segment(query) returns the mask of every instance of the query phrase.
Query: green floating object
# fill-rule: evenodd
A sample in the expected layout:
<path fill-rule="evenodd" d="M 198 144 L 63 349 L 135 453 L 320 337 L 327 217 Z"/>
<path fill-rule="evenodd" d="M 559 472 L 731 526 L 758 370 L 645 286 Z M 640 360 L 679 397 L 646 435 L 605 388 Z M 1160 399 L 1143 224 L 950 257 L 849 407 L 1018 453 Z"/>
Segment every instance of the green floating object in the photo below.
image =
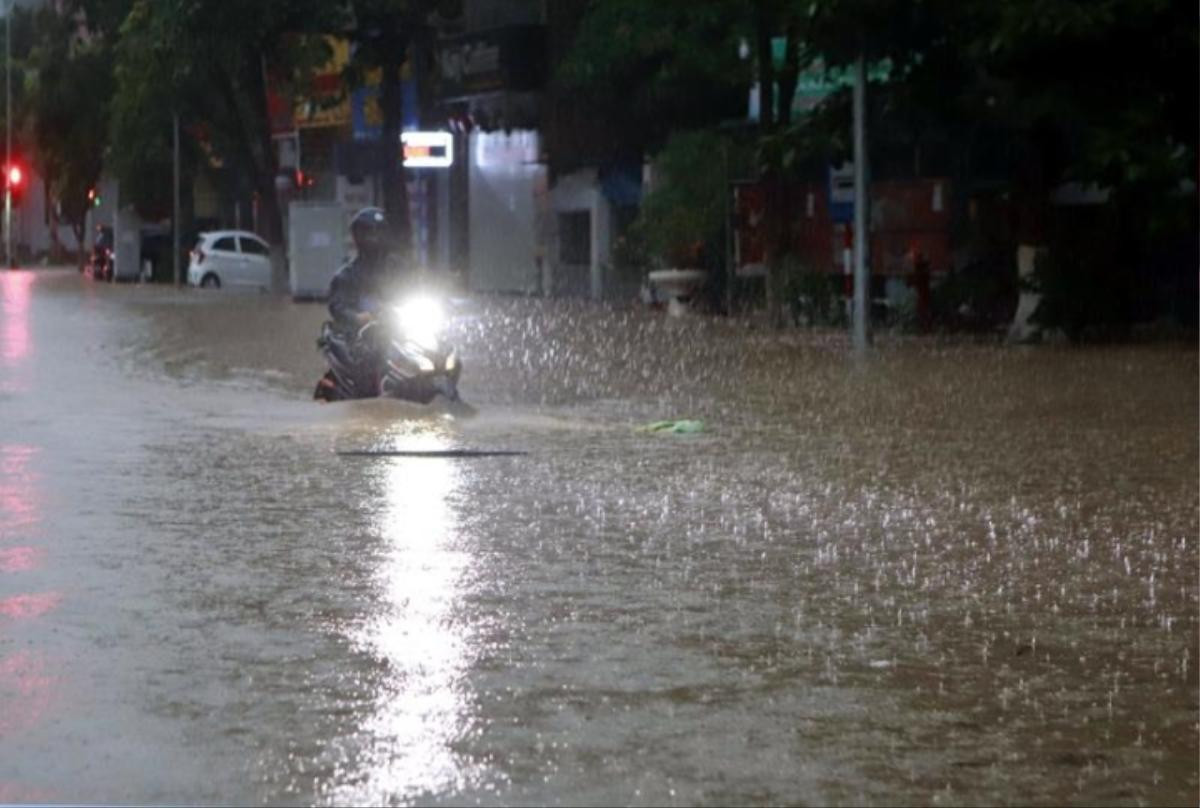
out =
<path fill-rule="evenodd" d="M 681 419 L 679 420 L 665 420 L 653 422 L 640 428 L 640 431 L 655 433 L 690 434 L 704 432 L 704 424 L 702 420 Z"/>

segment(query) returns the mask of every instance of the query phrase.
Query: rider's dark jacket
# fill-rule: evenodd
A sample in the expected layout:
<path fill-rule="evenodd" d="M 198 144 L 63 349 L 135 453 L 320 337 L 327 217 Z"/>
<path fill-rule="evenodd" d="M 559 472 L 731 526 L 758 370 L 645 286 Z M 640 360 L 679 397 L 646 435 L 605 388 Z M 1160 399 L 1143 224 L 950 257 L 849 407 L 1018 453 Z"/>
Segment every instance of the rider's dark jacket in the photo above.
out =
<path fill-rule="evenodd" d="M 380 304 L 386 295 L 386 287 L 390 285 L 387 268 L 382 259 L 369 261 L 359 256 L 344 264 L 335 275 L 331 282 L 328 307 L 337 328 L 344 333 L 353 334 L 360 326 L 356 316 Z"/>

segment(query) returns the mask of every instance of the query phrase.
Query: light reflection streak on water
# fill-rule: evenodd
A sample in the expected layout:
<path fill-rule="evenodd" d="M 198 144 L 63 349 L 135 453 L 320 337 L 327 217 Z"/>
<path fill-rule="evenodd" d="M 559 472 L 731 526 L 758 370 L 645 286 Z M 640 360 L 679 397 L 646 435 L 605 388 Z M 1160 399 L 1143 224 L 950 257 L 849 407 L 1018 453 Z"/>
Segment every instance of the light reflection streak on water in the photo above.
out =
<path fill-rule="evenodd" d="M 40 517 L 36 494 L 36 476 L 30 467 L 31 461 L 39 451 L 37 447 L 23 444 L 0 445 L 0 538 L 15 535 L 19 529 L 30 527 L 39 521 Z"/>
<path fill-rule="evenodd" d="M 13 573 L 30 571 L 38 565 L 43 554 L 39 548 L 27 546 L 19 546 L 8 548 L 0 547 L 0 573 Z"/>
<path fill-rule="evenodd" d="M 378 710 L 364 725 L 372 752 L 367 755 L 368 770 L 354 799 L 375 802 L 403 800 L 463 787 L 472 777 L 452 747 L 469 729 L 470 717 L 463 677 L 469 662 L 469 640 L 454 622 L 454 612 L 461 593 L 462 575 L 470 561 L 467 554 L 454 548 L 455 514 L 450 500 L 459 485 L 459 467 L 452 460 L 428 458 L 390 458 L 382 472 L 382 490 L 386 500 L 380 514 L 379 533 L 387 548 L 384 562 L 378 573 L 383 589 L 378 616 L 367 624 L 361 641 L 388 664 L 389 680 L 379 698 Z M 404 449 L 446 449 L 442 438 L 431 434 L 404 438 Z"/>
<path fill-rule="evenodd" d="M 30 349 L 29 332 L 29 310 L 34 276 L 28 271 L 7 271 L 0 274 L 0 310 L 4 314 L 0 327 L 0 359 L 6 364 L 13 364 L 25 358 Z"/>
<path fill-rule="evenodd" d="M 39 593 L 26 593 L 14 595 L 0 599 L 0 618 L 21 619 L 27 619 L 41 616 L 51 611 L 58 605 L 62 598 L 61 594 L 57 592 L 41 592 Z"/>
<path fill-rule="evenodd" d="M 44 655 L 39 653 L 21 650 L 0 658 L 0 737 L 31 729 L 39 723 L 53 700 L 56 678 L 50 671 Z"/>
<path fill-rule="evenodd" d="M 0 592 L 0 639 L 13 641 L 17 624 L 39 625 L 38 619 L 56 609 L 63 597 L 58 591 L 12 591 L 24 588 L 28 574 L 40 566 L 43 548 L 17 543 L 42 521 L 38 474 L 32 467 L 41 447 L 20 443 L 0 444 L 0 575 Z M 0 738 L 20 735 L 40 727 L 57 696 L 58 679 L 42 651 L 1 649 L 0 668 Z M 30 335 L 30 314 L 34 275 L 26 271 L 4 271 L 0 273 L 0 392 L 24 392 L 28 387 L 18 374 L 27 370 L 32 347 Z M 43 801 L 47 795 L 20 782 L 0 782 L 0 801 Z"/>

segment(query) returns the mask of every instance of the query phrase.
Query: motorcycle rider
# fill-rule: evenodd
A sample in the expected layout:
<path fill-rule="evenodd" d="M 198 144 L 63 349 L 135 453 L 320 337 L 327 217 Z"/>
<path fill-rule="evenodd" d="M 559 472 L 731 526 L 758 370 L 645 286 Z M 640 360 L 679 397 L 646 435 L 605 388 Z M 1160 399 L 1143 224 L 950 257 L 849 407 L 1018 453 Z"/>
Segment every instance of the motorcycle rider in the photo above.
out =
<path fill-rule="evenodd" d="M 365 207 L 352 218 L 350 229 L 356 252 L 355 257 L 340 268 L 331 281 L 328 306 L 335 330 L 350 346 L 362 368 L 364 381 L 375 371 L 374 364 L 377 359 L 374 346 L 358 337 L 364 327 L 375 319 L 375 310 L 381 301 L 387 299 L 388 288 L 397 280 L 389 270 L 387 259 L 389 242 L 388 224 L 383 211 L 376 207 Z M 336 399 L 337 385 L 330 371 L 318 383 L 314 398 L 327 401 Z"/>
<path fill-rule="evenodd" d="M 385 287 L 393 280 L 387 271 L 388 239 L 388 225 L 384 212 L 377 207 L 367 207 L 359 211 L 350 222 L 351 235 L 356 249 L 356 256 L 340 268 L 330 283 L 329 310 L 337 327 L 345 334 L 352 334 L 374 318 L 373 307 L 386 292 Z"/>

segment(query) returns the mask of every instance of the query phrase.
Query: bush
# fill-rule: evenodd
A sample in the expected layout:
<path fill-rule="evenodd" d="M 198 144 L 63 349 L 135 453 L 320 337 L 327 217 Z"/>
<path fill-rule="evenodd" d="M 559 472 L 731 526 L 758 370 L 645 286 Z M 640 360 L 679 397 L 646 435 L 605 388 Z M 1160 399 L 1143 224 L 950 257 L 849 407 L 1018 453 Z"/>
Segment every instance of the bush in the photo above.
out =
<path fill-rule="evenodd" d="M 789 254 L 783 259 L 773 280 L 784 317 L 795 324 L 814 325 L 836 323 L 841 317 L 841 308 L 836 305 L 838 276 L 815 270 Z"/>
<path fill-rule="evenodd" d="M 721 136 L 712 132 L 700 131 L 674 134 L 654 161 L 655 178 L 653 187 L 645 197 L 637 219 L 630 229 L 633 241 L 650 254 L 657 265 L 665 267 L 716 269 L 720 267 L 723 249 L 726 176 L 720 155 L 727 146 Z"/>
<path fill-rule="evenodd" d="M 1019 293 L 1015 253 L 997 253 L 974 261 L 946 275 L 931 290 L 932 317 L 936 326 L 945 330 L 982 333 L 1000 330 L 1008 325 L 1015 314 Z"/>
<path fill-rule="evenodd" d="M 1033 288 L 1042 294 L 1042 300 L 1032 319 L 1047 329 L 1061 329 L 1072 342 L 1099 335 L 1125 335 L 1132 321 L 1132 303 L 1135 291 L 1132 287 L 1132 273 L 1125 270 L 1111 254 L 1102 254 L 1081 244 L 1071 248 L 1060 247 L 1046 251 L 1038 260 L 1034 274 Z"/>

